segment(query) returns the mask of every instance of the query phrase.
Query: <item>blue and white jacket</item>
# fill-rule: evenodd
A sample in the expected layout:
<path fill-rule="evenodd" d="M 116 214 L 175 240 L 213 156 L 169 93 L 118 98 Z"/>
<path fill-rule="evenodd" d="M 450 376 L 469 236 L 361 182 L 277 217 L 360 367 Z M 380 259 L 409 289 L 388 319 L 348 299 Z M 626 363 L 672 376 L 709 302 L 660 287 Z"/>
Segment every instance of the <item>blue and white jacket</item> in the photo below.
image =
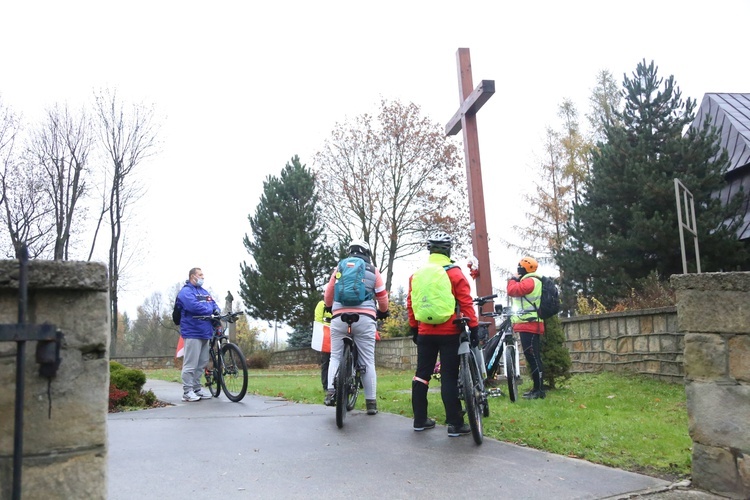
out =
<path fill-rule="evenodd" d="M 177 300 L 181 309 L 180 331 L 183 338 L 210 339 L 213 335 L 213 327 L 210 320 L 193 319 L 193 316 L 204 316 L 213 314 L 215 312 L 219 314 L 221 310 L 209 293 L 205 289 L 192 284 L 188 279 L 177 296 Z"/>

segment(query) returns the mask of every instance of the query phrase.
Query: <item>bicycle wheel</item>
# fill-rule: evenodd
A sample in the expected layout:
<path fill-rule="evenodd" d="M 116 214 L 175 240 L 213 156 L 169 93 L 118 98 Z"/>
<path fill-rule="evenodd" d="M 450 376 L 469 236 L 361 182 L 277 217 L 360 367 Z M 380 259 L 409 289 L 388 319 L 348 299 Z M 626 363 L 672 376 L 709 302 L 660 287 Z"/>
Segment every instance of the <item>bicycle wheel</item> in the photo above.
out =
<path fill-rule="evenodd" d="M 476 400 L 478 405 L 484 418 L 489 417 L 489 408 L 486 389 L 484 385 L 484 379 L 482 378 L 481 367 L 478 358 L 472 354 L 471 359 L 472 375 L 475 386 Z"/>
<path fill-rule="evenodd" d="M 484 386 L 481 372 L 481 368 L 477 359 L 474 355 L 470 355 L 470 364 L 472 371 L 472 378 L 474 383 L 476 398 L 476 403 L 481 410 L 483 417 L 489 417 L 489 408 L 485 386 Z"/>
<path fill-rule="evenodd" d="M 351 411 L 355 407 L 358 397 L 359 390 L 361 383 L 361 379 L 359 371 L 353 369 L 351 370 L 355 375 L 352 377 L 350 377 L 350 386 L 348 392 L 348 396 L 347 403 L 346 407 L 347 411 Z"/>
<path fill-rule="evenodd" d="M 343 427 L 347 411 L 348 395 L 350 389 L 350 385 L 349 381 L 352 376 L 351 370 L 352 364 L 351 346 L 348 342 L 344 342 L 343 350 L 336 378 L 336 423 L 339 428 Z"/>
<path fill-rule="evenodd" d="M 240 402 L 247 392 L 248 374 L 246 361 L 239 347 L 231 343 L 227 343 L 222 346 L 221 351 L 221 384 L 225 394 L 230 401 L 235 402 Z"/>
<path fill-rule="evenodd" d="M 472 357 L 468 354 L 461 355 L 460 376 L 463 387 L 463 394 L 466 407 L 466 411 L 472 433 L 474 440 L 477 444 L 481 444 L 483 439 L 482 426 L 482 411 L 478 402 L 478 389 L 473 379 L 473 372 L 472 363 L 476 366 Z"/>
<path fill-rule="evenodd" d="M 356 404 L 360 388 L 363 388 L 360 371 L 358 368 L 358 352 L 355 344 L 352 344 L 351 349 L 352 356 L 351 357 L 351 366 L 350 373 L 353 375 L 348 379 L 350 384 L 347 402 L 347 411 L 353 410 Z"/>
<path fill-rule="evenodd" d="M 208 387 L 210 393 L 213 397 L 217 397 L 221 394 L 220 372 L 217 366 L 218 362 L 214 358 L 213 353 L 210 357 L 210 361 L 205 370 L 206 387 Z"/>
<path fill-rule="evenodd" d="M 510 402 L 516 402 L 518 393 L 518 375 L 516 372 L 515 362 L 516 354 L 516 349 L 515 345 L 506 345 L 504 362 L 506 367 L 507 381 Z"/>

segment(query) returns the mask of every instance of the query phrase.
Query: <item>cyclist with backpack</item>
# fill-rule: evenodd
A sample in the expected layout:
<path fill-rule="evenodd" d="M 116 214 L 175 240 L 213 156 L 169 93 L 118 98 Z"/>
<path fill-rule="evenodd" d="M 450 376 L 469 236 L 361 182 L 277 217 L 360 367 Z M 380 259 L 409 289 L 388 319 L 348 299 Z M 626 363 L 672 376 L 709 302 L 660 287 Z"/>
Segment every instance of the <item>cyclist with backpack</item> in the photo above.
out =
<path fill-rule="evenodd" d="M 359 320 L 351 324 L 352 336 L 357 348 L 360 364 L 364 366 L 362 381 L 364 387 L 367 415 L 377 415 L 376 389 L 377 381 L 374 357 L 377 325 L 376 320 L 386 318 L 388 314 L 388 295 L 380 272 L 371 262 L 370 247 L 365 241 L 355 240 L 349 244 L 347 258 L 341 260 L 333 272 L 325 290 L 324 297 L 326 309 L 332 313 L 330 328 L 331 334 L 331 353 L 328 374 L 327 390 L 324 405 L 335 406 L 334 378 L 338 369 L 343 349 L 343 340 L 348 332 L 348 325 L 339 318 L 344 313 L 355 313 L 359 315 Z"/>
<path fill-rule="evenodd" d="M 428 418 L 428 389 L 439 353 L 441 378 L 441 396 L 445 410 L 449 436 L 454 437 L 471 433 L 470 426 L 464 422 L 461 402 L 459 398 L 458 385 L 460 331 L 453 321 L 460 316 L 468 317 L 472 347 L 478 345 L 478 321 L 472 300 L 470 284 L 459 267 L 450 259 L 452 243 L 451 237 L 443 232 L 437 232 L 427 239 L 427 248 L 430 253 L 427 264 L 418 270 L 410 277 L 407 304 L 408 317 L 413 341 L 417 346 L 417 367 L 412 383 L 412 403 L 414 416 L 413 427 L 416 432 L 434 428 L 435 420 Z"/>
<path fill-rule="evenodd" d="M 546 394 L 543 388 L 543 365 L 541 355 L 541 337 L 545 331 L 545 322 L 539 315 L 539 310 L 542 300 L 542 278 L 536 272 L 538 268 L 538 262 L 533 257 L 525 256 L 519 261 L 516 275 L 510 277 L 507 284 L 507 295 L 512 298 L 512 307 L 515 312 L 511 318 L 514 331 L 519 333 L 523 352 L 533 381 L 533 389 L 523 394 L 525 399 L 544 399 Z"/>

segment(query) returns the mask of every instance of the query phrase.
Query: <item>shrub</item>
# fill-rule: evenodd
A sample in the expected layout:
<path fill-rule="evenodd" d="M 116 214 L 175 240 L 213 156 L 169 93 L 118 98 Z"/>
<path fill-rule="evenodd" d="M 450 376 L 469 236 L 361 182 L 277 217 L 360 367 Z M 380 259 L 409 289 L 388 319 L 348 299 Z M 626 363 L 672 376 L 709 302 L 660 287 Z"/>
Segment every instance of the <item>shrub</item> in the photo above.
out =
<path fill-rule="evenodd" d="M 247 362 L 248 368 L 263 369 L 267 369 L 270 365 L 271 355 L 271 351 L 265 350 L 257 350 L 249 355 L 247 358 Z"/>
<path fill-rule="evenodd" d="M 398 304 L 399 303 L 390 302 L 389 307 L 389 317 L 384 320 L 380 323 L 379 331 L 382 338 L 404 337 L 410 335 L 410 330 L 408 322 L 408 314 L 406 306 Z"/>
<path fill-rule="evenodd" d="M 110 361 L 110 373 L 120 370 L 125 369 L 125 366 L 115 361 Z"/>
<path fill-rule="evenodd" d="M 118 389 L 114 384 L 110 383 L 109 390 L 108 411 L 112 412 L 118 409 L 122 405 L 121 401 L 128 396 L 128 392 L 123 390 Z"/>
<path fill-rule="evenodd" d="M 598 300 L 594 297 L 588 298 L 584 296 L 580 291 L 577 296 L 576 315 L 586 315 L 603 314 L 607 312 L 606 307 Z"/>
<path fill-rule="evenodd" d="M 545 320 L 545 332 L 542 336 L 541 355 L 544 367 L 543 374 L 545 385 L 554 390 L 558 382 L 563 382 L 571 377 L 570 371 L 572 364 L 569 352 L 564 343 L 565 337 L 561 321 L 558 316 L 553 316 Z"/>
<path fill-rule="evenodd" d="M 116 363 L 119 367 L 110 365 L 110 382 L 117 390 L 126 391 L 127 396 L 117 399 L 114 406 L 138 406 L 143 405 L 143 397 L 141 393 L 143 386 L 147 380 L 144 371 L 128 368 Z"/>
<path fill-rule="evenodd" d="M 675 305 L 676 301 L 674 290 L 668 281 L 660 279 L 659 274 L 653 271 L 646 277 L 636 281 L 635 287 L 631 288 L 629 297 L 622 299 L 612 308 L 611 312 L 618 312 L 630 310 L 645 309 Z"/>
<path fill-rule="evenodd" d="M 158 401 L 155 394 L 152 390 L 148 390 L 148 391 L 141 393 L 144 403 L 147 407 L 153 407 L 157 402 Z"/>

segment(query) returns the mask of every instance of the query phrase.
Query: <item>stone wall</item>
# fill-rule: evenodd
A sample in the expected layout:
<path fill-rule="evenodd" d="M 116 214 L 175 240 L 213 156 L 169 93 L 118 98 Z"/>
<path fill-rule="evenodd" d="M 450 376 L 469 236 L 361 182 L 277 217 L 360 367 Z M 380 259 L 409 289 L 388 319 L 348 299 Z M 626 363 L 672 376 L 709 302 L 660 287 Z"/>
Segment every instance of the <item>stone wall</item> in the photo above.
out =
<path fill-rule="evenodd" d="M 176 358 L 173 356 L 151 356 L 149 357 L 118 357 L 112 358 L 112 360 L 132 369 L 146 370 L 167 369 L 175 368 L 182 369 L 182 358 Z"/>
<path fill-rule="evenodd" d="M 684 334 L 684 352 L 687 405 L 690 435 L 693 441 L 692 464 L 692 481 L 696 487 L 730 498 L 750 499 L 750 273 L 712 273 L 675 275 L 670 278 L 677 294 L 678 330 Z"/>
<path fill-rule="evenodd" d="M 404 338 L 394 338 L 386 339 L 376 342 L 375 351 L 375 366 L 389 368 L 413 370 L 416 366 L 416 359 L 417 355 L 416 348 L 409 336 Z M 299 348 L 272 352 L 270 366 L 314 364 L 320 364 L 320 353 L 310 348 Z"/>
<path fill-rule="evenodd" d="M 36 342 L 25 342 L 25 354 L 23 418 L 23 450 L 21 492 L 22 498 L 67 498 L 105 499 L 107 494 L 107 419 L 109 375 L 108 354 L 110 329 L 106 266 L 96 263 L 30 261 L 28 269 L 28 324 L 53 324 L 64 334 L 59 370 L 51 382 L 39 376 L 39 367 L 35 359 Z M 0 342 L 0 438 L 0 498 L 11 498 L 13 479 L 17 343 L 13 341 Z M 18 324 L 19 296 L 19 265 L 17 261 L 0 261 L 0 324 Z"/>
<path fill-rule="evenodd" d="M 294 348 L 280 351 L 274 351 L 271 356 L 270 366 L 296 365 L 319 364 L 321 360 L 321 353 L 310 348 Z"/>
<path fill-rule="evenodd" d="M 677 309 L 673 307 L 661 308 L 567 318 L 562 320 L 566 340 L 565 344 L 570 353 L 572 364 L 571 373 L 584 373 L 604 371 L 638 373 L 665 381 L 682 383 L 684 375 L 683 360 L 683 334 L 677 331 Z"/>

